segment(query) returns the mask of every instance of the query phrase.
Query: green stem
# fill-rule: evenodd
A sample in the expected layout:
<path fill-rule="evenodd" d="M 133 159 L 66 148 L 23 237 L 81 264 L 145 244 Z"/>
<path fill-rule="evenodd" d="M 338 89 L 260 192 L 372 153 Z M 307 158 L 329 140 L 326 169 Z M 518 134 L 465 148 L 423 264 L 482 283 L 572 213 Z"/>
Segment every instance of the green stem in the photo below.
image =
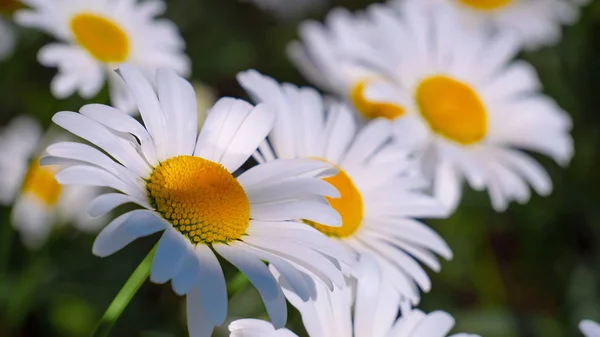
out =
<path fill-rule="evenodd" d="M 115 323 L 136 293 L 149 276 L 152 263 L 158 244 L 158 242 L 136 269 L 111 303 L 91 335 L 93 337 L 106 337 L 109 333 Z"/>
<path fill-rule="evenodd" d="M 243 290 L 249 283 L 249 281 L 247 277 L 244 273 L 240 272 L 238 272 L 230 281 L 228 284 L 227 288 L 229 296 L 229 297 L 233 297 L 234 296 Z"/>

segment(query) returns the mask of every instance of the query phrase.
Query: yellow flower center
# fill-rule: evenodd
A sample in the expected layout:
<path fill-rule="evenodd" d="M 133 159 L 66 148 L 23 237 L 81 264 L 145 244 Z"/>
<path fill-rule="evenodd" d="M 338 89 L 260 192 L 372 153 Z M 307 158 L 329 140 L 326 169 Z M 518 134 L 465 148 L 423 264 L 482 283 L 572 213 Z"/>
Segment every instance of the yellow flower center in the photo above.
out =
<path fill-rule="evenodd" d="M 476 92 L 468 85 L 445 76 L 440 75 L 427 78 L 420 83 L 416 92 L 416 99 L 421 114 L 435 132 L 461 144 L 472 144 L 480 141 L 485 137 L 487 129 L 487 117 L 485 109 Z"/>
<path fill-rule="evenodd" d="M 23 8 L 23 4 L 16 0 L 0 0 L 0 14 L 9 15 L 11 15 L 19 9 Z"/>
<path fill-rule="evenodd" d="M 334 198 L 326 197 L 331 207 L 335 209 L 340 215 L 342 219 L 342 227 L 335 227 L 327 226 L 310 221 L 305 221 L 309 224 L 323 233 L 328 236 L 343 238 L 351 236 L 361 225 L 363 217 L 363 203 L 361 194 L 355 186 L 349 176 L 343 170 L 338 167 L 338 171 L 337 175 L 322 179 L 337 188 L 340 194 L 340 198 Z"/>
<path fill-rule="evenodd" d="M 368 80 L 362 80 L 354 86 L 351 92 L 351 98 L 352 102 L 356 108 L 365 118 L 370 119 L 381 117 L 392 120 L 403 115 L 404 109 L 397 105 L 390 103 L 385 103 L 369 101 L 364 95 L 364 91 L 369 82 Z"/>
<path fill-rule="evenodd" d="M 515 0 L 457 0 L 461 3 L 467 6 L 477 10 L 486 11 L 490 11 L 495 10 L 508 5 Z"/>
<path fill-rule="evenodd" d="M 246 233 L 250 218 L 250 204 L 244 189 L 228 170 L 219 164 L 202 158 L 191 156 L 179 156 L 168 159 L 155 168 L 147 184 L 147 190 L 153 207 L 180 232 L 190 240 L 193 244 L 200 243 L 210 244 L 216 242 L 224 243 L 239 239 Z"/>
<path fill-rule="evenodd" d="M 54 178 L 55 171 L 51 168 L 46 166 L 40 166 L 37 158 L 31 164 L 24 178 L 22 185 L 22 193 L 30 194 L 34 196 L 46 206 L 54 206 L 58 201 L 61 194 L 62 187 Z"/>
<path fill-rule="evenodd" d="M 93 57 L 102 62 L 109 63 L 117 63 L 124 62 L 127 58 L 129 54 L 129 40 L 127 35 L 121 27 L 112 21 L 98 15 L 89 13 L 83 13 L 74 16 L 71 20 L 70 25 L 72 31 L 77 42 L 90 53 Z"/>

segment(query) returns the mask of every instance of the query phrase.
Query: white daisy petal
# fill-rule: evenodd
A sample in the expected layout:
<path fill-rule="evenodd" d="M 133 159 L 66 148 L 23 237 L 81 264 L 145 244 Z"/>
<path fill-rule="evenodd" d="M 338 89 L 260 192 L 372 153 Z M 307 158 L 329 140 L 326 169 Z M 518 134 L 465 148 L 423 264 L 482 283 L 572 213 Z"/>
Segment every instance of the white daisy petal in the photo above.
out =
<path fill-rule="evenodd" d="M 280 328 L 284 326 L 287 318 L 287 310 L 285 300 L 281 291 L 275 280 L 264 263 L 257 258 L 251 255 L 247 255 L 235 249 L 237 243 L 232 243 L 229 245 L 221 245 L 223 244 L 214 245 L 214 249 L 222 256 L 243 272 L 257 289 L 263 300 L 270 318 L 276 328 Z"/>
<path fill-rule="evenodd" d="M 201 286 L 199 287 L 200 297 L 204 307 L 211 308 L 207 313 L 208 318 L 216 325 L 220 325 L 225 321 L 227 314 L 227 303 L 228 299 L 225 278 L 218 260 L 210 248 L 205 245 L 196 245 L 195 250 L 200 263 L 200 270 L 198 282 Z"/>
<path fill-rule="evenodd" d="M 301 272 L 296 267 L 286 260 L 277 256 L 277 255 L 267 251 L 259 249 L 241 242 L 237 245 L 240 249 L 248 251 L 248 253 L 254 255 L 262 260 L 266 261 L 270 264 L 270 268 L 276 268 L 277 270 L 286 281 L 290 287 L 301 299 L 305 301 L 314 296 L 314 282 L 307 276 Z"/>
<path fill-rule="evenodd" d="M 341 163 L 341 166 L 345 167 L 349 167 L 353 165 L 360 165 L 369 159 L 368 155 L 372 155 L 387 142 L 391 140 L 391 124 L 386 119 L 378 119 L 370 122 L 357 134 L 353 146 L 348 151 L 344 159 Z"/>
<path fill-rule="evenodd" d="M 584 337 L 596 337 L 600 336 L 600 324 L 590 320 L 582 320 L 579 324 L 579 328 L 581 332 L 586 336 Z"/>
<path fill-rule="evenodd" d="M 211 323 L 208 318 L 207 313 L 210 309 L 205 307 L 200 297 L 199 287 L 202 285 L 196 285 L 186 296 L 187 318 L 187 324 L 190 336 L 211 336 L 215 325 Z"/>
<path fill-rule="evenodd" d="M 87 209 L 87 213 L 92 217 L 97 218 L 103 216 L 107 214 L 116 208 L 122 205 L 129 203 L 134 203 L 146 208 L 150 208 L 150 205 L 146 202 L 142 200 L 138 200 L 128 195 L 123 194 L 119 193 L 107 193 L 109 194 L 104 194 L 97 197 L 91 201 Z"/>
<path fill-rule="evenodd" d="M 275 252 L 289 260 L 294 262 L 310 270 L 326 284 L 330 284 L 330 279 L 337 287 L 343 287 L 344 281 L 342 276 L 336 266 L 327 259 L 318 253 L 299 244 L 293 241 L 285 240 L 274 241 L 268 238 L 258 237 L 249 237 L 244 241 L 256 247 L 270 251 Z"/>
<path fill-rule="evenodd" d="M 328 226 L 336 227 L 341 226 L 341 216 L 324 201 L 304 200 L 290 200 L 284 201 L 252 204 L 251 213 L 251 218 L 264 221 L 279 221 L 299 219 L 309 220 L 315 222 Z"/>
<path fill-rule="evenodd" d="M 102 257 L 111 255 L 124 247 L 133 241 L 141 237 L 147 236 L 167 228 L 168 223 L 163 220 L 156 214 L 150 211 L 144 210 L 134 210 L 118 217 L 105 227 L 96 238 L 93 245 L 92 250 L 95 255 Z"/>
<path fill-rule="evenodd" d="M 157 88 L 160 104 L 168 122 L 169 130 L 169 142 L 173 143 L 171 152 L 167 153 L 169 156 L 180 155 L 190 155 L 193 153 L 197 135 L 197 109 L 196 96 L 193 88 L 190 83 L 178 76 L 174 72 L 169 70 L 159 69 L 157 72 Z"/>
<path fill-rule="evenodd" d="M 138 188 L 134 189 L 129 185 L 114 175 L 102 169 L 91 166 L 78 165 L 68 167 L 62 170 L 55 175 L 55 179 L 61 184 L 66 185 L 83 185 L 90 186 L 109 187 L 135 197 L 139 200 L 145 200 L 145 193 L 141 192 Z"/>
<path fill-rule="evenodd" d="M 275 118 L 274 112 L 266 105 L 257 105 L 242 122 L 234 137 L 229 140 L 226 152 L 221 158 L 219 162 L 232 172 L 241 166 L 251 155 L 258 147 L 261 142 L 265 139 L 268 133 L 272 128 Z"/>
<path fill-rule="evenodd" d="M 186 238 L 173 228 L 167 228 L 161 238 L 154 257 L 150 274 L 150 280 L 155 283 L 166 283 L 176 275 L 181 269 L 183 264 L 183 260 L 186 255 Z"/>
<path fill-rule="evenodd" d="M 158 165 L 158 160 L 156 156 L 154 142 L 147 130 L 136 120 L 132 117 L 123 113 L 119 110 L 105 105 L 97 104 L 89 104 L 82 107 L 79 111 L 82 114 L 98 122 L 111 129 L 125 133 L 129 133 L 136 137 L 144 154 L 146 160 L 152 165 Z"/>
<path fill-rule="evenodd" d="M 199 279 L 200 267 L 198 258 L 192 245 L 186 243 L 184 246 L 185 248 L 182 259 L 180 262 L 180 268 L 178 268 L 178 272 L 172 277 L 172 287 L 174 292 L 179 295 L 183 295 L 190 292 Z"/>
<path fill-rule="evenodd" d="M 143 178 L 150 174 L 150 168 L 132 145 L 125 140 L 115 137 L 108 129 L 85 116 L 72 112 L 59 112 L 52 117 L 53 122 L 70 132 L 82 138 L 99 147 L 126 167 L 130 169 Z"/>
<path fill-rule="evenodd" d="M 249 200 L 254 204 L 288 199 L 314 196 L 316 194 L 336 198 L 340 196 L 339 191 L 330 184 L 322 180 L 314 178 L 299 178 L 297 179 L 289 180 L 272 184 L 271 185 L 267 184 L 256 188 L 246 190 L 247 195 Z"/>
<path fill-rule="evenodd" d="M 292 178 L 297 178 L 301 176 L 318 177 L 325 177 L 334 175 L 338 172 L 329 164 L 320 160 L 308 159 L 282 159 L 268 162 L 264 164 L 255 166 L 246 171 L 239 176 L 238 180 L 246 190 L 259 187 L 266 183 L 273 183 Z"/>
<path fill-rule="evenodd" d="M 348 107 L 340 104 L 335 104 L 328 108 L 329 113 L 323 134 L 326 137 L 324 141 L 326 145 L 323 147 L 324 151 L 321 156 L 333 163 L 340 163 L 344 156 L 356 131 L 356 123 Z"/>
<path fill-rule="evenodd" d="M 167 153 L 166 151 L 168 139 L 168 131 L 166 121 L 156 94 L 148 80 L 135 68 L 127 64 L 119 65 L 119 73 L 127 85 L 136 102 L 145 125 L 155 144 L 159 160 L 166 158 Z"/>

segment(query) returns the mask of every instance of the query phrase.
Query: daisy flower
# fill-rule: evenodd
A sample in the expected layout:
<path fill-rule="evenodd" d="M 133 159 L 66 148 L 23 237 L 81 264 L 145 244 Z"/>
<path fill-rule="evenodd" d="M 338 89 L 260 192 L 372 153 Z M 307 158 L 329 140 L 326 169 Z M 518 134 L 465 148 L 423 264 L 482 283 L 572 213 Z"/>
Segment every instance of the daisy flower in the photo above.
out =
<path fill-rule="evenodd" d="M 38 162 L 41 155 L 39 149 L 46 143 L 62 137 L 62 135 L 49 133 L 43 138 L 40 125 L 31 118 L 20 116 L 11 121 L 4 129 L 0 130 L 0 205 L 12 205 L 11 221 L 16 230 L 20 232 L 23 243 L 30 249 L 37 249 L 46 241 L 54 225 L 66 223 L 71 223 L 80 230 L 90 232 L 97 231 L 101 225 L 105 224 L 102 219 L 94 219 L 74 203 L 90 201 L 101 192 L 97 189 L 85 189 L 77 186 L 61 187 L 54 178 L 57 168 L 49 166 L 40 166 Z"/>
<path fill-rule="evenodd" d="M 126 112 L 133 113 L 136 107 L 135 102 L 122 81 L 113 71 L 119 63 L 130 63 L 141 69 L 149 79 L 153 79 L 155 69 L 163 67 L 175 70 L 178 74 L 185 75 L 190 71 L 190 63 L 183 51 L 185 44 L 173 23 L 165 19 L 155 19 L 165 11 L 165 3 L 159 0 L 152 0 L 141 2 L 134 0 L 58 0 L 54 1 L 40 0 L 22 0 L 29 8 L 20 10 L 15 13 L 15 21 L 23 26 L 38 28 L 52 35 L 60 41 L 46 45 L 39 51 L 38 58 L 41 64 L 48 67 L 58 67 L 58 73 L 51 82 L 51 91 L 56 98 L 65 98 L 76 91 L 84 98 L 91 98 L 101 90 L 105 81 L 109 82 L 110 95 L 113 105 Z"/>
<path fill-rule="evenodd" d="M 318 294 L 315 300 L 303 301 L 292 292 L 288 290 L 284 282 L 284 292 L 289 301 L 300 311 L 308 336 L 313 337 L 443 337 L 447 335 L 454 325 L 455 321 L 453 317 L 444 311 L 437 311 L 427 314 L 412 307 L 395 293 L 385 278 L 383 278 L 375 260 L 370 256 L 362 255 L 356 269 L 356 278 L 353 286 L 335 290 L 331 292 L 320 284 L 316 285 Z M 286 329 L 276 330 L 270 323 L 254 319 L 243 319 L 232 322 L 229 327 L 232 337 L 280 337 L 297 336 L 292 332 Z M 475 335 L 460 333 L 452 337 L 477 337 Z"/>
<path fill-rule="evenodd" d="M 423 6 L 425 10 L 431 10 L 435 8 L 446 11 L 455 15 L 467 29 L 502 34 L 507 33 L 514 34 L 518 39 L 520 45 L 529 50 L 556 44 L 562 38 L 562 26 L 575 23 L 579 17 L 579 8 L 590 0 L 445 0 L 392 0 L 401 10 L 406 6 L 416 5 Z"/>
<path fill-rule="evenodd" d="M 518 50 L 518 42 L 508 34 L 489 39 L 487 34 L 467 31 L 449 14 L 443 11 L 422 11 L 415 9 L 400 15 L 386 6 L 372 6 L 367 14 L 353 16 L 345 11 L 337 11 L 329 17 L 328 27 L 309 22 L 301 32 L 306 44 L 293 46 L 292 51 L 309 76 L 336 74 L 345 83 L 337 93 L 351 101 L 364 119 L 382 117 L 393 120 L 396 141 L 400 144 L 420 147 L 422 171 L 433 184 L 433 192 L 452 212 L 460 200 L 463 178 L 476 190 L 488 189 L 494 210 L 504 211 L 512 199 L 525 204 L 530 198 L 529 183 L 540 195 L 549 195 L 552 189 L 552 182 L 545 170 L 521 150 L 530 150 L 549 156 L 561 165 L 567 165 L 573 154 L 573 142 L 570 135 L 571 119 L 553 100 L 541 93 L 541 84 L 533 68 L 525 61 L 511 61 Z"/>
<path fill-rule="evenodd" d="M 339 192 L 319 178 L 336 173 L 327 163 L 308 160 L 281 160 L 255 166 L 237 177 L 233 175 L 247 160 L 271 129 L 275 118 L 274 112 L 264 105 L 253 106 L 242 100 L 223 98 L 213 106 L 201 130 L 198 134 L 195 94 L 192 85 L 171 71 L 157 70 L 157 92 L 141 73 L 129 65 L 121 65 L 118 70 L 137 102 L 144 126 L 128 115 L 112 107 L 94 104 L 82 107 L 79 112 L 59 112 L 52 118 L 55 123 L 97 147 L 79 143 L 58 143 L 49 148 L 45 162 L 68 166 L 55 175 L 59 183 L 110 187 L 120 192 L 102 195 L 91 203 L 88 210 L 93 215 L 100 215 L 122 204 L 133 203 L 142 207 L 117 217 L 98 235 L 93 246 L 93 254 L 103 257 L 113 254 L 138 238 L 163 231 L 150 272 L 150 280 L 159 284 L 171 280 L 173 289 L 179 295 L 187 295 L 188 328 L 191 336 L 210 336 L 214 326 L 222 324 L 227 314 L 227 295 L 225 279 L 217 255 L 221 256 L 246 274 L 261 295 L 274 326 L 282 327 L 286 320 L 286 302 L 279 286 L 262 260 L 279 267 L 283 277 L 293 284 L 300 297 L 306 300 L 312 296 L 309 279 L 297 266 L 320 276 L 320 280 L 330 288 L 345 284 L 341 269 L 353 262 L 351 256 L 331 245 L 320 233 L 307 230 L 292 220 L 300 218 L 332 225 L 340 225 L 340 217 L 332 208 L 317 200 L 327 196 L 337 197 Z"/>
<path fill-rule="evenodd" d="M 9 0 L 0 2 L 0 60 L 6 59 L 7 57 L 11 55 L 14 50 L 16 42 L 16 35 L 13 28 L 11 20 L 13 13 L 21 7 L 19 1 L 15 0 Z"/>
<path fill-rule="evenodd" d="M 326 104 L 318 93 L 310 88 L 299 88 L 287 83 L 281 85 L 271 78 L 252 70 L 238 74 L 238 81 L 257 102 L 269 104 L 278 114 L 276 122 L 267 142 L 263 142 L 254 156 L 258 162 L 268 163 L 276 159 L 298 159 L 307 158 L 331 164 L 339 170 L 338 174 L 324 179 L 339 190 L 341 197 L 325 199 L 342 217 L 342 227 L 329 227 L 314 221 L 304 221 L 356 255 L 363 252 L 372 252 L 383 267 L 384 274 L 396 287 L 399 292 L 415 303 L 419 301 L 419 287 L 424 291 L 429 291 L 431 284 L 429 277 L 416 260 L 420 261 L 436 271 L 440 271 L 440 264 L 433 252 L 449 260 L 453 254 L 443 239 L 426 225 L 412 218 L 445 216 L 445 210 L 439 202 L 424 194 L 422 190 L 423 182 L 414 172 L 414 166 L 406 153 L 389 146 L 392 136 L 392 124 L 384 119 L 374 120 L 359 130 L 350 109 L 339 103 Z"/>
<path fill-rule="evenodd" d="M 590 320 L 582 320 L 579 325 L 579 330 L 583 333 L 585 337 L 600 337 L 600 324 Z"/>

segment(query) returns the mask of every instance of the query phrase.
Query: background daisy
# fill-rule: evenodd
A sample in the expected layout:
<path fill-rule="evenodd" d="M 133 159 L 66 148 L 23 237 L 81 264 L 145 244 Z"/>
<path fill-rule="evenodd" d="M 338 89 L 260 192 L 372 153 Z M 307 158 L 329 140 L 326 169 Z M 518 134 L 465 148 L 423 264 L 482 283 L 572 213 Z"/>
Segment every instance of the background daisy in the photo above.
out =
<path fill-rule="evenodd" d="M 365 254 L 360 257 L 360 261 L 356 269 L 356 278 L 351 282 L 353 286 L 331 292 L 320 284 L 317 284 L 317 299 L 308 301 L 303 301 L 292 292 L 288 291 L 284 282 L 284 292 L 289 301 L 300 311 L 307 332 L 310 337 L 328 337 L 332 336 L 347 337 L 418 337 L 445 337 L 455 324 L 454 318 L 446 312 L 438 311 L 426 314 L 401 301 L 399 296 L 395 296 L 393 288 L 382 275 L 377 262 L 371 255 Z M 296 335 L 284 329 L 275 331 L 270 324 L 257 320 L 244 319 L 232 322 L 229 327 L 233 337 L 286 336 Z M 454 337 L 476 337 L 476 335 L 462 334 L 455 334 Z"/>
<path fill-rule="evenodd" d="M 282 293 L 263 261 L 276 265 L 302 299 L 307 300 L 314 295 L 309 277 L 297 269 L 296 265 L 315 273 L 327 287 L 342 286 L 344 282 L 340 269 L 352 263 L 351 256 L 329 244 L 323 235 L 291 220 L 298 218 L 321 222 L 328 225 L 340 225 L 340 217 L 333 209 L 313 199 L 339 195 L 336 189 L 319 178 L 336 172 L 325 163 L 308 160 L 275 161 L 253 167 L 235 178 L 232 174 L 242 166 L 270 131 L 276 115 L 265 105 L 255 107 L 244 101 L 224 98 L 215 103 L 198 135 L 196 97 L 191 84 L 169 70 L 158 70 L 156 82 L 158 87 L 156 92 L 140 72 L 128 65 L 121 65 L 119 71 L 137 102 L 145 126 L 117 109 L 102 105 L 86 105 L 79 112 L 59 112 L 52 118 L 55 123 L 91 143 L 111 156 L 114 160 L 94 147 L 79 143 L 59 143 L 50 147 L 44 162 L 68 166 L 55 175 L 59 183 L 110 187 L 120 192 L 102 195 L 93 201 L 89 208 L 90 214 L 100 215 L 122 204 L 133 203 L 143 207 L 118 216 L 97 237 L 93 246 L 94 254 L 104 257 L 115 253 L 136 239 L 163 231 L 153 262 L 150 279 L 158 284 L 172 281 L 173 290 L 180 295 L 187 295 L 188 330 L 191 336 L 210 336 L 214 327 L 223 324 L 227 313 L 227 295 L 225 279 L 217 256 L 221 256 L 243 272 L 257 289 L 275 326 L 282 327 L 287 319 L 286 303 Z"/>
<path fill-rule="evenodd" d="M 80 230 L 91 232 L 97 231 L 105 223 L 104 219 L 93 219 L 77 204 L 81 202 L 89 202 L 100 193 L 99 189 L 90 189 L 74 186 L 63 188 L 54 180 L 55 167 L 41 167 L 38 162 L 43 153 L 41 149 L 49 142 L 55 141 L 63 136 L 57 133 L 49 132 L 42 138 L 41 128 L 35 120 L 23 116 L 15 119 L 0 131 L 0 201 L 3 205 L 12 205 L 11 224 L 20 232 L 22 241 L 28 248 L 37 249 L 45 242 L 55 225 L 70 223 Z"/>
<path fill-rule="evenodd" d="M 417 217 L 431 218 L 443 216 L 446 212 L 440 203 L 423 193 L 423 180 L 416 174 L 408 152 L 391 147 L 392 124 L 384 119 L 374 120 L 359 130 L 350 110 L 340 103 L 326 104 L 314 89 L 296 87 L 288 83 L 281 84 L 252 70 L 238 74 L 239 82 L 257 102 L 265 103 L 278 113 L 274 128 L 269 135 L 269 143 L 263 142 L 254 156 L 258 162 L 269 162 L 275 159 L 309 158 L 331 164 L 339 170 L 338 175 L 324 179 L 338 189 L 341 194 L 341 198 L 327 198 L 327 202 L 341 214 L 342 226 L 335 228 L 308 221 L 308 223 L 357 255 L 362 252 L 373 252 L 375 257 L 383 267 L 383 273 L 401 294 L 415 303 L 419 301 L 419 287 L 424 291 L 430 291 L 431 283 L 427 274 L 414 259 L 418 260 L 437 272 L 442 268 L 433 252 L 447 259 L 452 258 L 452 252 L 441 237 L 424 224 L 413 219 Z"/>
<path fill-rule="evenodd" d="M 131 63 L 140 68 L 149 79 L 153 79 L 155 70 L 160 67 L 167 67 L 182 75 L 187 75 L 190 71 L 189 60 L 183 52 L 185 44 L 173 23 L 165 19 L 155 19 L 165 11 L 165 2 L 158 0 L 139 2 L 135 0 L 98 0 L 94 1 L 82 0 L 59 0 L 50 2 L 41 0 L 26 0 L 22 2 L 31 8 L 20 10 L 14 14 L 16 22 L 24 26 L 38 28 L 52 35 L 60 41 L 46 45 L 39 51 L 38 58 L 41 64 L 48 67 L 57 67 L 59 72 L 52 81 L 51 90 L 55 97 L 64 98 L 77 91 L 83 98 L 91 98 L 99 92 L 105 82 L 109 81 L 110 95 L 113 105 L 126 112 L 131 113 L 135 111 L 135 102 L 120 79 L 113 71 L 119 63 Z"/>
<path fill-rule="evenodd" d="M 436 8 L 456 15 L 461 22 L 467 29 L 483 31 L 495 34 L 514 34 L 522 46 L 527 49 L 533 49 L 556 44 L 562 37 L 563 26 L 575 23 L 579 18 L 579 9 L 590 0 L 494 0 L 490 1 L 468 0 L 391 0 L 401 9 L 406 6 L 424 6 L 425 10 L 430 10 Z"/>
<path fill-rule="evenodd" d="M 582 320 L 579 325 L 579 328 L 584 335 L 586 337 L 599 337 L 600 335 L 600 324 L 590 320 Z"/>
<path fill-rule="evenodd" d="M 351 18 L 346 15 L 330 18 L 331 31 L 352 26 L 350 19 L 372 34 L 350 35 L 346 38 L 353 42 L 356 50 L 336 49 L 335 54 L 345 53 L 346 62 L 362 70 L 362 77 L 354 73 L 350 99 L 363 118 L 384 117 L 393 120 L 397 143 L 407 147 L 420 146 L 422 171 L 433 181 L 433 192 L 452 213 L 460 199 L 463 176 L 476 191 L 487 188 L 495 211 L 503 211 L 512 199 L 524 204 L 530 199 L 529 183 L 539 194 L 546 195 L 551 192 L 552 184 L 548 175 L 542 167 L 518 149 L 531 150 L 549 156 L 562 165 L 567 165 L 573 154 L 573 144 L 570 135 L 571 119 L 553 100 L 541 93 L 541 86 L 537 75 L 530 65 L 522 61 L 511 61 L 519 49 L 516 40 L 507 35 L 491 40 L 483 32 L 467 31 L 449 14 L 442 11 L 426 11 L 410 6 L 400 15 L 387 6 L 372 6 L 367 17 L 361 15 Z M 336 44 L 322 44 L 323 48 L 335 48 Z"/>

